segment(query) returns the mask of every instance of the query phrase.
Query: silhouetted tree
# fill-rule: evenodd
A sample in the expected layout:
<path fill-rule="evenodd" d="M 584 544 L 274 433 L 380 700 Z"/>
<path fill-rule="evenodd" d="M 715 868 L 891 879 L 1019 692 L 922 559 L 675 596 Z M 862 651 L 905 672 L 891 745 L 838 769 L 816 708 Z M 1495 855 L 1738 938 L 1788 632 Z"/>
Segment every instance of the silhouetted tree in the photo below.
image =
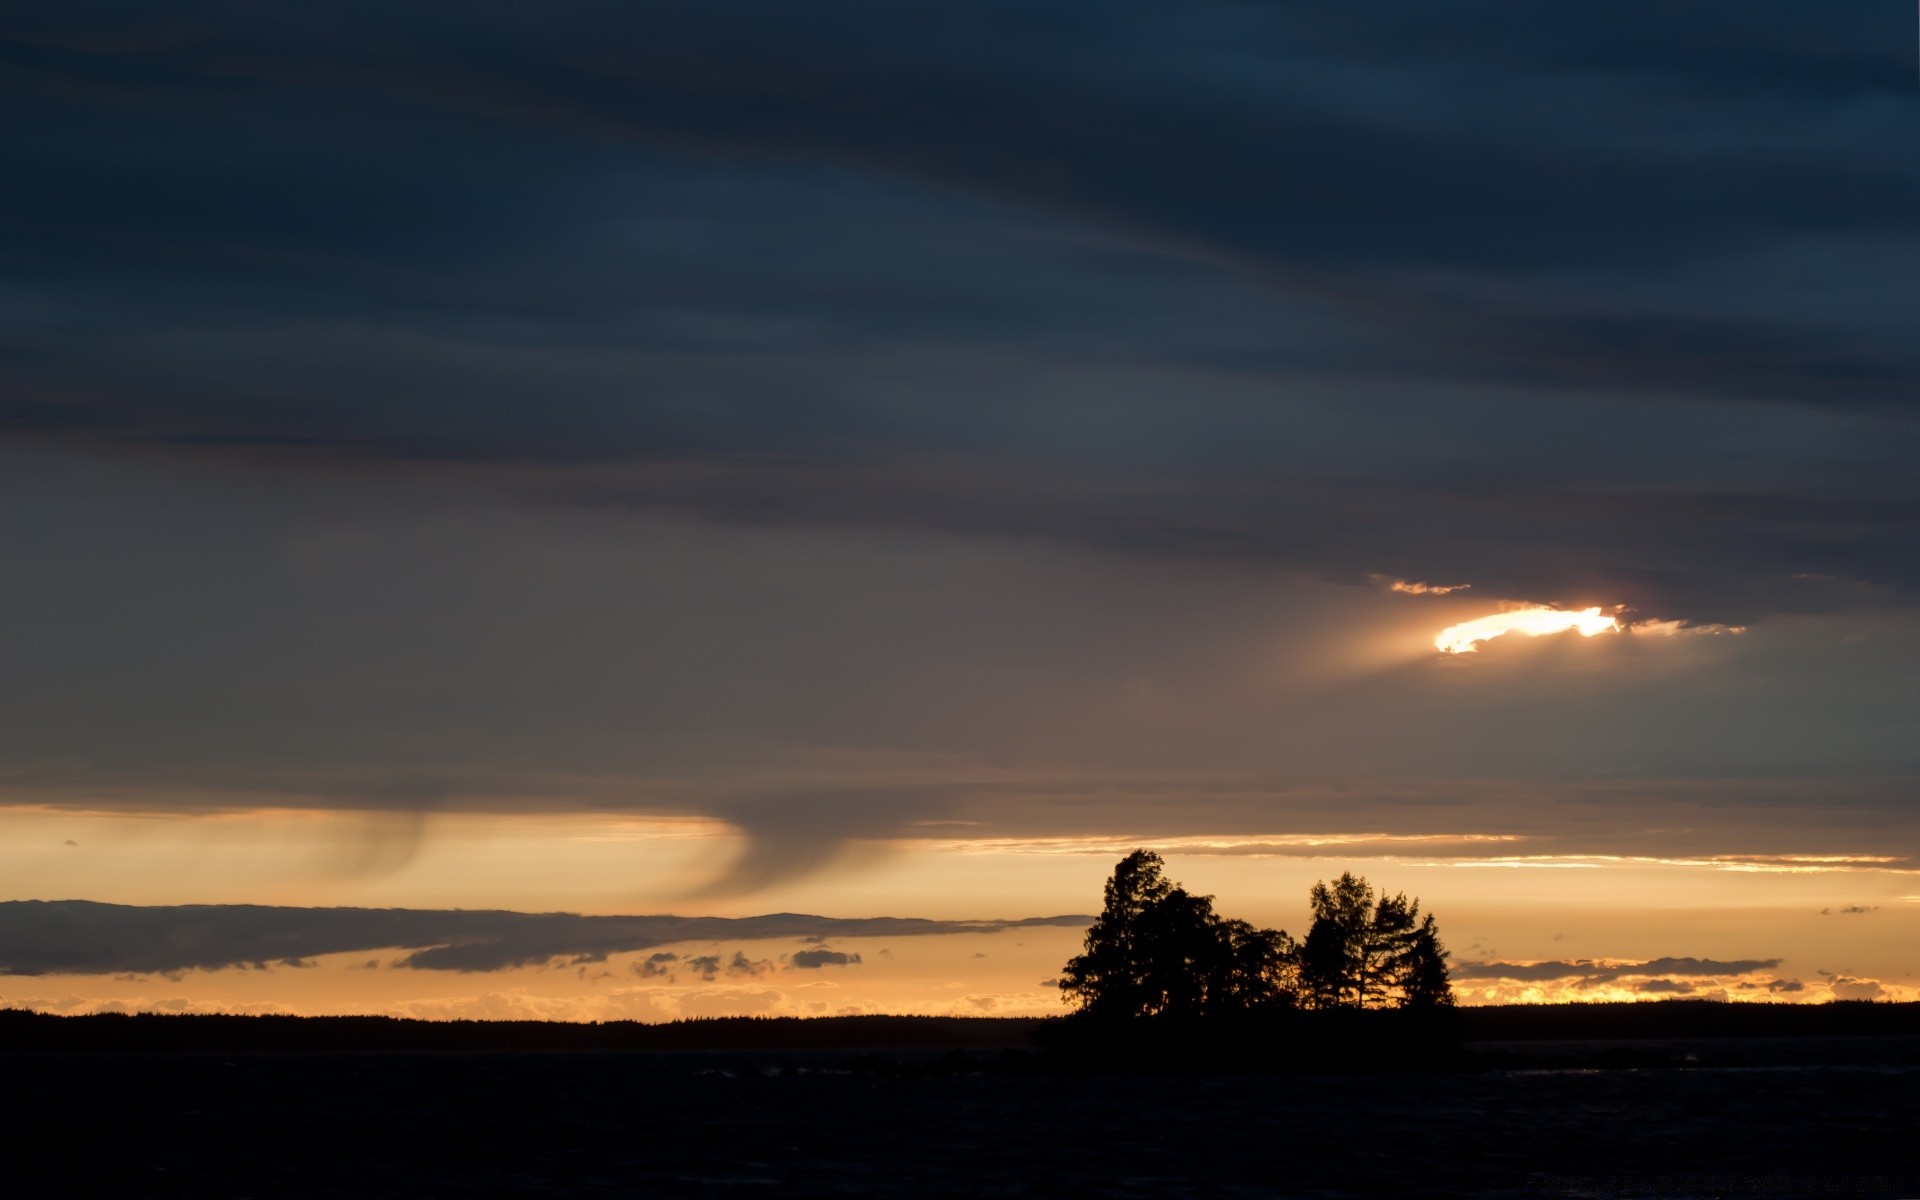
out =
<path fill-rule="evenodd" d="M 1454 1004 L 1444 946 L 1439 939 L 1435 917 L 1430 913 L 1425 915 L 1412 937 L 1399 967 L 1399 974 L 1403 1005 L 1410 1008 L 1425 1009 L 1450 1007 Z"/>
<path fill-rule="evenodd" d="M 1363 947 L 1374 901 L 1372 889 L 1362 880 L 1346 872 L 1332 885 L 1316 881 L 1309 894 L 1313 920 L 1298 952 L 1300 981 L 1305 1005 L 1315 1008 L 1359 1007 L 1362 993 Z"/>
<path fill-rule="evenodd" d="M 1068 962 L 1059 985 L 1088 1017 L 1109 1021 L 1154 1017 L 1182 1022 L 1245 1012 L 1286 1003 L 1292 994 L 1286 983 L 1292 960 L 1290 941 L 1282 931 L 1256 929 L 1245 922 L 1223 920 L 1214 913 L 1211 897 L 1194 895 L 1165 879 L 1163 861 L 1150 851 L 1137 850 L 1118 863 L 1106 886 L 1104 911 L 1086 935 L 1084 952 Z"/>
<path fill-rule="evenodd" d="M 1444 956 L 1432 915 L 1421 916 L 1418 905 L 1403 894 L 1377 895 L 1365 879 L 1347 872 L 1330 884 L 1316 883 L 1309 893 L 1314 920 L 1297 954 L 1303 1004 L 1316 1008 L 1438 1007 L 1452 1003 Z"/>
<path fill-rule="evenodd" d="M 1138 849 L 1119 863 L 1105 886 L 1103 913 L 1086 934 L 1084 953 L 1067 962 L 1059 986 L 1092 1017 L 1127 1018 L 1149 1014 L 1155 1006 L 1149 999 L 1151 966 L 1146 944 L 1149 936 L 1144 927 L 1147 909 L 1164 900 L 1172 890 L 1158 855 Z"/>
<path fill-rule="evenodd" d="M 1249 1013 L 1295 1006 L 1298 976 L 1294 944 L 1284 931 L 1257 928 L 1242 920 L 1221 920 L 1216 928 L 1220 946 L 1215 961 L 1216 975 L 1208 987 L 1216 1010 Z"/>

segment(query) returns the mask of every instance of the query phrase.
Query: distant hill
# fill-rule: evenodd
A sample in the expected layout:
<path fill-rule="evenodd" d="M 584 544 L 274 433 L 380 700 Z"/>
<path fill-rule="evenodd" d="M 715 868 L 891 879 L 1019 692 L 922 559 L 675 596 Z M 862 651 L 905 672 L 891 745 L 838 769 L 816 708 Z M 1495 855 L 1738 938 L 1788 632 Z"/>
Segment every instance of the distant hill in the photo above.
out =
<path fill-rule="evenodd" d="M 625 1021 L 594 1023 L 523 1021 L 433 1021 L 376 1016 L 287 1016 L 120 1014 L 62 1016 L 9 1008 L 0 1012 L 0 1052 L 63 1051 L 553 1051 L 990 1049 L 1027 1046 L 1041 1018 L 898 1016 L 704 1018 L 656 1024 Z"/>

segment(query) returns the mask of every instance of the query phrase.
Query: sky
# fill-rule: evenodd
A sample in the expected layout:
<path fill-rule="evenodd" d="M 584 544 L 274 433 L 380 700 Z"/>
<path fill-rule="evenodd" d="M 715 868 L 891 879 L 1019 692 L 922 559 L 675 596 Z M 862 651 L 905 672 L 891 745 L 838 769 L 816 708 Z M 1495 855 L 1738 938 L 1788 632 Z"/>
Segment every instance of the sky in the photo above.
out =
<path fill-rule="evenodd" d="M 1463 1002 L 1699 996 L 1798 1001 L 1920 995 L 1920 102 L 1911 8 L 1882 3 L 1156 3 L 220 4 L 23 3 L 0 21 L 0 532 L 0 1003 L 46 1008 L 664 1019 L 736 1012 L 1047 1013 L 1112 863 L 1142 845 L 1227 914 L 1304 933 L 1307 887 L 1350 869 L 1436 913 Z"/>

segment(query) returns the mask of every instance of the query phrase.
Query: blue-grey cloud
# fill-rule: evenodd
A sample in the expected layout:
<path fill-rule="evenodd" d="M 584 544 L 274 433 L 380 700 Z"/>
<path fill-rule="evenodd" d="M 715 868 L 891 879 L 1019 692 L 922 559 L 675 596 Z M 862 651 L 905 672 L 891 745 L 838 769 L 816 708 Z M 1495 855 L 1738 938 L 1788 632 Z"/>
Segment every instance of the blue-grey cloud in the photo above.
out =
<path fill-rule="evenodd" d="M 1701 977 L 1748 974 L 1778 967 L 1781 959 L 1749 960 L 1718 960 L 1688 956 L 1674 957 L 1669 956 L 1637 962 L 1605 963 L 1584 959 L 1547 961 L 1528 963 L 1490 960 L 1457 962 L 1451 965 L 1453 978 L 1464 980 L 1498 980 L 1520 982 L 1575 981 L 1585 985 L 1608 983 L 1629 978 L 1674 976 Z"/>
<path fill-rule="evenodd" d="M 633 972 L 642 978 L 670 976 L 673 970 L 673 965 L 681 960 L 681 956 L 675 953 L 662 951 L 649 955 L 644 959 L 632 963 Z"/>
<path fill-rule="evenodd" d="M 304 965 L 314 956 L 385 948 L 410 951 L 391 965 L 404 968 L 481 972 L 561 960 L 573 963 L 602 961 L 611 955 L 685 942 L 806 937 L 934 936 L 1036 927 L 1083 927 L 1092 917 L 1066 916 L 1014 920 L 942 921 L 911 918 L 846 919 L 784 914 L 738 918 L 654 916 L 608 916 L 468 910 L 301 908 L 242 905 L 127 906 L 78 901 L 0 901 L 0 974 L 33 975 L 208 970 L 239 966 Z M 688 971 L 710 978 L 718 974 L 757 975 L 772 967 L 737 950 L 730 958 L 718 953 L 684 959 Z M 674 956 L 655 953 L 645 963 L 664 966 Z"/>
<path fill-rule="evenodd" d="M 769 973 L 775 969 L 775 964 L 770 960 L 750 960 L 743 951 L 735 951 L 730 958 L 718 953 L 686 957 L 684 961 L 685 968 L 702 980 L 710 982 L 722 976 L 750 978 Z"/>

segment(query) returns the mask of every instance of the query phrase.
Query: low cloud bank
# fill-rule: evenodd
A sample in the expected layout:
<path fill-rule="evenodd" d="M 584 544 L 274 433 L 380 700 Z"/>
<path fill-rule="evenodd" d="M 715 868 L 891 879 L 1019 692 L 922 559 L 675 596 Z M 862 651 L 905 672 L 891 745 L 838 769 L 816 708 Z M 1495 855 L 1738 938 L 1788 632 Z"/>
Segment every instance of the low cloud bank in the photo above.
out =
<path fill-rule="evenodd" d="M 892 917 L 845 919 L 786 913 L 737 918 L 656 915 L 612 916 L 496 911 L 276 907 L 248 905 L 129 906 L 81 901 L 0 901 L 0 975 L 162 973 L 243 966 L 298 965 L 318 955 L 395 949 L 410 951 L 392 965 L 415 969 L 484 972 L 561 960 L 578 963 L 601 961 L 612 955 L 691 941 L 928 936 L 1039 927 L 1085 927 L 1092 917 L 1069 915 L 1008 920 L 948 921 Z"/>
<path fill-rule="evenodd" d="M 1777 968 L 1783 960 L 1776 958 L 1761 960 L 1720 960 L 1690 957 L 1662 957 L 1641 962 L 1578 959 L 1535 962 L 1469 961 L 1452 963 L 1452 977 L 1456 980 L 1496 980 L 1526 982 L 1572 981 L 1582 986 L 1610 983 L 1626 978 L 1687 976 L 1706 977 L 1727 975 L 1738 976 Z M 1671 985 L 1665 989 L 1642 986 L 1641 991 L 1675 990 L 1670 978 L 1656 980 Z"/>

